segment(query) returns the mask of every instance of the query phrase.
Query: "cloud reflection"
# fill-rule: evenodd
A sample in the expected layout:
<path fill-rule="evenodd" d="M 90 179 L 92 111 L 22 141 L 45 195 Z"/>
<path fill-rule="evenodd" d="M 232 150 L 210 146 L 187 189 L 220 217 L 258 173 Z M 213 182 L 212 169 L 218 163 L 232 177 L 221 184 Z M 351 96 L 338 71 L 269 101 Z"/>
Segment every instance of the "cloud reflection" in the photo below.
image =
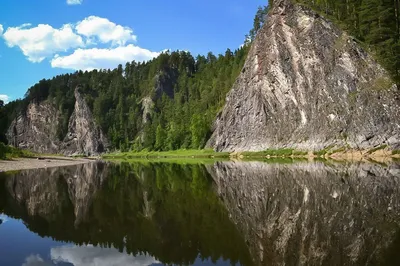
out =
<path fill-rule="evenodd" d="M 7 222 L 9 220 L 8 217 L 3 214 L 0 213 L 0 219 L 2 222 L 3 223 Z"/>
<path fill-rule="evenodd" d="M 139 266 L 150 265 L 160 263 L 153 257 L 144 255 L 140 255 L 135 257 L 124 253 L 120 253 L 117 249 L 112 248 L 106 249 L 100 247 L 88 246 L 62 246 L 60 247 L 56 247 L 51 249 L 51 258 L 55 264 L 62 263 L 70 263 L 75 266 L 94 266 L 92 265 L 101 266 L 107 266 L 111 265 L 116 266 L 128 265 Z"/>
<path fill-rule="evenodd" d="M 41 257 L 40 255 L 31 255 L 26 258 L 24 264 L 23 262 L 22 266 L 48 266 L 53 265 L 53 264 L 49 262 L 45 262 Z"/>

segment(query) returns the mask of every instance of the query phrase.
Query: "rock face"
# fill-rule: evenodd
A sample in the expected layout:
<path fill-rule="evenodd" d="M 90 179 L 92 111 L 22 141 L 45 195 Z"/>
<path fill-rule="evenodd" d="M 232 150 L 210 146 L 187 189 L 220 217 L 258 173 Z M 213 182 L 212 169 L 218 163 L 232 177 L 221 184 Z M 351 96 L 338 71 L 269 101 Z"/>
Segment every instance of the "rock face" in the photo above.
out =
<path fill-rule="evenodd" d="M 300 149 L 321 149 L 328 146 L 349 146 L 354 148 L 365 149 L 380 145 L 386 144 L 395 149 L 400 147 L 400 108 L 398 88 L 391 81 L 386 71 L 378 64 L 349 36 L 327 20 L 308 8 L 294 3 L 290 0 L 275 0 L 273 6 L 270 10 L 267 21 L 259 33 L 251 48 L 243 70 L 227 97 L 226 104 L 223 110 L 218 116 L 214 126 L 214 132 L 207 145 L 219 151 L 257 151 L 273 148 L 290 147 Z"/>
<path fill-rule="evenodd" d="M 93 155 L 104 152 L 108 146 L 108 142 L 106 138 L 100 128 L 96 123 L 94 118 L 88 106 L 83 98 L 80 94 L 77 87 L 75 90 L 75 99 L 76 99 L 74 112 L 72 114 L 69 121 L 68 132 L 66 137 L 64 140 L 64 144 L 62 150 L 63 154 L 80 154 Z"/>
<path fill-rule="evenodd" d="M 206 166 L 216 183 L 216 189 L 234 221 L 244 236 L 256 265 L 398 265 L 394 261 L 399 259 L 398 253 L 392 251 L 398 249 L 400 238 L 400 205 L 399 176 L 400 170 L 398 165 L 383 166 L 365 163 L 355 164 L 325 165 L 321 163 L 300 163 L 287 165 L 256 162 L 219 162 L 212 166 Z"/>
<path fill-rule="evenodd" d="M 17 117 L 11 124 L 6 135 L 9 143 L 17 147 L 30 150 L 41 153 L 58 153 L 60 142 L 57 137 L 57 129 L 60 115 L 57 109 L 53 105 L 48 102 L 36 103 L 34 102 L 29 104 L 25 113 Z"/>
<path fill-rule="evenodd" d="M 17 117 L 11 124 L 10 128 L 8 129 L 7 136 L 9 143 L 17 147 L 34 151 L 40 153 L 62 153 L 66 155 L 79 154 L 92 155 L 96 155 L 105 151 L 108 146 L 108 142 L 101 130 L 97 125 L 89 108 L 85 101 L 79 92 L 79 88 L 75 88 L 75 97 L 76 101 L 73 113 L 69 119 L 68 132 L 63 141 L 59 140 L 57 132 L 61 115 L 57 108 L 53 104 L 48 101 L 37 103 L 33 102 L 28 105 L 26 112 Z"/>

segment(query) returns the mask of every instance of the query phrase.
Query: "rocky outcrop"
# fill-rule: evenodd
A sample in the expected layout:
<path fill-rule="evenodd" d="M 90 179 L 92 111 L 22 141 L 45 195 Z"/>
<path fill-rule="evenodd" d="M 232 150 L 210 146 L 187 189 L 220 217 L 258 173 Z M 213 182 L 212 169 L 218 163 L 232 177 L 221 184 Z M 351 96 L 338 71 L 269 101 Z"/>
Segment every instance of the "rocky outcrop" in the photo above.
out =
<path fill-rule="evenodd" d="M 9 143 L 22 149 L 26 149 L 41 153 L 57 153 L 60 146 L 60 142 L 57 137 L 57 131 L 60 115 L 57 109 L 51 103 L 47 102 L 37 103 L 33 102 L 29 104 L 25 113 L 18 116 L 11 124 L 7 132 L 7 138 Z"/>
<path fill-rule="evenodd" d="M 68 132 L 62 147 L 62 153 L 67 155 L 74 154 L 96 155 L 105 151 L 108 146 L 108 142 L 100 127 L 96 123 L 91 111 L 80 93 L 78 87 L 75 90 L 75 97 L 76 101 L 74 110 L 70 118 L 68 128 Z"/>
<path fill-rule="evenodd" d="M 75 89 L 75 97 L 76 101 L 73 113 L 69 119 L 68 132 L 64 139 L 60 141 L 58 131 L 62 113 L 48 100 L 40 103 L 32 102 L 29 104 L 25 112 L 18 116 L 11 124 L 7 133 L 8 142 L 17 147 L 40 153 L 61 153 L 67 155 L 79 154 L 92 155 L 96 155 L 105 151 L 108 146 L 108 141 L 95 121 L 93 116 L 88 106 L 80 93 L 78 88 Z"/>
<path fill-rule="evenodd" d="M 392 265 L 394 259 L 399 259 L 396 252 L 400 238 L 400 169 L 398 165 L 384 166 L 365 163 L 355 164 L 326 165 L 322 163 L 301 163 L 285 165 L 279 164 L 268 164 L 260 162 L 220 162 L 207 167 L 216 183 L 216 189 L 226 206 L 233 220 L 244 235 L 254 259 L 257 265 Z"/>
<path fill-rule="evenodd" d="M 143 124 L 149 123 L 154 112 L 154 108 L 155 102 L 159 99 L 164 95 L 170 98 L 174 98 L 174 88 L 177 82 L 179 74 L 176 68 L 167 68 L 158 71 L 153 80 L 154 86 L 151 91 L 151 95 L 142 98 L 141 102 L 142 120 Z"/>
<path fill-rule="evenodd" d="M 357 44 L 355 40 L 330 22 L 313 11 L 290 0 L 276 0 L 269 12 L 267 21 L 253 43 L 243 70 L 227 97 L 225 106 L 215 121 L 213 134 L 207 145 L 219 151 L 257 151 L 273 148 L 290 147 L 300 149 L 315 150 L 330 146 L 349 146 L 353 148 L 366 149 L 385 144 L 395 149 L 400 147 L 400 106 L 399 99 L 400 93 L 383 68 Z"/>

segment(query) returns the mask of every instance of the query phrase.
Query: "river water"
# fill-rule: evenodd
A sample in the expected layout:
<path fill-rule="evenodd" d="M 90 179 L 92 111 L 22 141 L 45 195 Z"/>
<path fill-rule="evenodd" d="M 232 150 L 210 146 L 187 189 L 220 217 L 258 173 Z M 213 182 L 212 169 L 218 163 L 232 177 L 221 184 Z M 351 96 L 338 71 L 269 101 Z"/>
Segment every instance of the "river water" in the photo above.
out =
<path fill-rule="evenodd" d="M 278 163 L 258 162 L 165 163 L 141 162 L 100 163 L 8 173 L 0 173 L 0 266 L 79 265 L 321 265 L 400 265 L 400 165 L 394 163 L 384 164 L 361 163 L 307 162 Z"/>

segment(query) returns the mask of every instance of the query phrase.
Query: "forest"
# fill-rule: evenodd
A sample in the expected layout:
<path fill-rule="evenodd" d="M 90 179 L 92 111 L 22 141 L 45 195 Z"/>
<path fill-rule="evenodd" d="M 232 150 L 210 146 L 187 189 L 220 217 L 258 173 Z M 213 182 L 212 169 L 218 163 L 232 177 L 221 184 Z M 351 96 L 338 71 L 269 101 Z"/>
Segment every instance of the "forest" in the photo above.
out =
<path fill-rule="evenodd" d="M 320 14 L 325 16 L 334 22 L 346 31 L 383 66 L 388 70 L 397 84 L 400 84 L 400 0 L 295 0 L 312 8 Z"/>
<path fill-rule="evenodd" d="M 254 29 L 250 30 L 246 44 L 234 51 L 227 49 L 224 54 L 214 55 L 211 51 L 205 56 L 199 55 L 195 57 L 188 52 L 182 51 L 165 52 L 153 60 L 146 62 L 129 62 L 124 66 L 120 65 L 112 70 L 78 71 L 72 74 L 60 75 L 48 80 L 43 79 L 29 89 L 23 99 L 12 102 L 0 108 L 0 142 L 6 142 L 6 131 L 13 119 L 20 113 L 25 111 L 30 103 L 39 103 L 43 101 L 49 101 L 58 107 L 58 111 L 62 114 L 58 126 L 58 134 L 59 140 L 63 140 L 67 132 L 69 119 L 74 109 L 75 100 L 74 95 L 74 89 L 78 86 L 80 92 L 85 98 L 97 122 L 110 141 L 112 150 L 170 150 L 192 148 L 196 149 L 204 147 L 211 131 L 211 125 L 217 113 L 224 105 L 226 96 L 243 67 L 251 42 L 264 22 L 266 8 L 259 8 L 256 16 Z"/>
<path fill-rule="evenodd" d="M 165 52 L 153 60 L 146 62 L 129 62 L 112 70 L 78 71 L 72 74 L 59 75 L 49 80 L 42 80 L 30 88 L 23 99 L 0 105 L 0 142 L 6 142 L 5 133 L 11 122 L 19 113 L 24 112 L 30 102 L 50 101 L 59 108 L 61 115 L 58 128 L 58 136 L 61 141 L 67 132 L 69 118 L 74 108 L 74 90 L 78 85 L 97 122 L 110 141 L 111 149 L 124 151 L 194 149 L 203 148 L 211 133 L 212 124 L 225 102 L 226 95 L 242 69 L 252 42 L 267 19 L 268 7 L 261 7 L 257 10 L 254 20 L 253 27 L 246 36 L 243 46 L 234 51 L 227 49 L 224 54 L 214 55 L 211 51 L 206 55 L 193 56 L 189 52 L 181 51 Z M 400 84 L 400 36 L 399 0 L 295 0 L 303 5 L 307 5 L 328 18 L 345 30 L 384 66 L 390 73 L 395 81 Z M 273 5 L 275 1 L 269 0 L 269 6 Z"/>

